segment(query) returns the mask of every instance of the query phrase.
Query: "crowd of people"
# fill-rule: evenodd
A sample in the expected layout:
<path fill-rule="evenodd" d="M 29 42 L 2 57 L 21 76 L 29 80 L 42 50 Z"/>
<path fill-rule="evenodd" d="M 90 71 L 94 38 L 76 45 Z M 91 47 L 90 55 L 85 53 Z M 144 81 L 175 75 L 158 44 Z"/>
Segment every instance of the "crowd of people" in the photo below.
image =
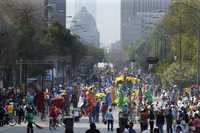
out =
<path fill-rule="evenodd" d="M 152 89 L 156 86 L 151 81 L 147 81 L 150 75 L 140 75 L 135 72 L 124 70 L 124 71 L 116 73 L 101 71 L 94 76 L 89 84 L 84 82 L 78 83 L 73 86 L 67 87 L 60 85 L 51 89 L 39 90 L 41 89 L 28 89 L 26 95 L 21 95 L 20 91 L 14 89 L 10 89 L 5 93 L 8 95 L 1 95 L 0 114 L 0 127 L 8 123 L 4 117 L 6 113 L 9 116 L 15 116 L 18 124 L 27 120 L 27 133 L 33 133 L 33 125 L 37 125 L 34 120 L 35 115 L 40 116 L 41 120 L 45 120 L 49 115 L 50 124 L 55 130 L 59 116 L 71 115 L 78 118 L 74 120 L 78 121 L 82 117 L 88 117 L 90 125 L 90 129 L 85 133 L 99 133 L 100 131 L 96 129 L 95 123 L 103 123 L 107 129 L 107 131 L 114 131 L 114 124 L 117 120 L 119 123 L 119 128 L 117 128 L 117 133 L 136 133 L 137 130 L 134 130 L 134 124 L 140 124 L 140 132 L 160 133 L 164 133 L 165 129 L 169 133 L 200 133 L 200 102 L 199 95 L 191 95 L 185 92 L 175 98 L 171 91 L 160 91 L 158 96 L 158 89 Z M 116 108 L 117 108 L 119 115 L 115 118 L 113 110 L 116 112 Z M 71 107 L 73 107 L 73 111 L 71 111 Z"/>

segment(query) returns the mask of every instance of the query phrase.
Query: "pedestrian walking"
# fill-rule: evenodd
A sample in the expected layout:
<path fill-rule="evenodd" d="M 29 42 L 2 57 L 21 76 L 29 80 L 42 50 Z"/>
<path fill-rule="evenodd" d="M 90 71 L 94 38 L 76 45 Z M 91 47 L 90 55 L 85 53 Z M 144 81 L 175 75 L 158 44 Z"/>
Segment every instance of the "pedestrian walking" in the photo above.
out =
<path fill-rule="evenodd" d="M 113 131 L 113 126 L 114 118 L 112 113 L 112 109 L 109 109 L 109 111 L 106 115 L 107 125 L 107 130 L 110 131 L 110 130 Z M 111 127 L 110 128 L 110 126 L 111 126 Z"/>
<path fill-rule="evenodd" d="M 89 129 L 84 133 L 100 133 L 100 132 L 97 128 L 96 130 L 96 126 L 95 123 L 91 123 L 90 125 L 90 129 Z"/>

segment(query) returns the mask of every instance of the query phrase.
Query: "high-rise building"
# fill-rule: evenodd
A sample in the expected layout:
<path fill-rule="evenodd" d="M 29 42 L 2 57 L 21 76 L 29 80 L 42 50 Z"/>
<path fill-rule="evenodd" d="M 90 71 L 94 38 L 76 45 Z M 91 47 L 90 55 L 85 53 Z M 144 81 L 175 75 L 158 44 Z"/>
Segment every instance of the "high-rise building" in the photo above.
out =
<path fill-rule="evenodd" d="M 48 23 L 51 23 L 55 21 L 59 22 L 61 25 L 66 26 L 66 0 L 46 0 L 46 5 L 48 6 L 45 6 L 49 9 L 47 11 L 47 15 Z"/>
<path fill-rule="evenodd" d="M 80 0 L 80 7 L 86 7 L 89 13 L 92 14 L 93 17 L 96 21 L 96 12 L 97 8 L 96 10 L 97 6 L 96 8 L 97 4 L 96 6 L 96 0 Z"/>
<path fill-rule="evenodd" d="M 91 14 L 92 14 L 92 15 L 96 22 L 96 0 L 66 0 L 67 10 L 66 12 L 67 16 L 66 14 L 67 18 L 67 25 L 68 29 L 70 26 L 73 22 L 72 23 L 72 18 L 83 8 L 81 7 L 86 7 L 88 12 Z"/>
<path fill-rule="evenodd" d="M 158 13 L 164 12 L 168 9 L 171 0 L 121 0 L 121 44 L 124 46 L 126 46 L 132 43 L 133 43 L 143 36 L 144 33 L 147 33 L 143 31 L 144 29 L 142 24 L 146 24 L 152 21 L 152 20 L 155 16 L 160 18 L 160 14 Z M 148 16 L 149 19 L 145 19 L 144 16 Z M 143 22 L 144 19 L 145 21 L 145 23 L 141 23 Z M 155 18 L 153 21 L 157 21 L 156 20 Z M 157 20 L 158 22 L 160 19 Z M 152 17 L 152 18 L 150 17 L 151 15 Z"/>
<path fill-rule="evenodd" d="M 94 18 L 88 11 L 86 7 L 82 7 L 80 11 L 73 17 L 72 21 L 76 21 L 76 23 L 72 23 L 72 24 L 70 28 L 73 34 L 78 35 L 80 39 L 80 41 L 86 44 L 93 45 L 97 47 L 100 47 L 100 35 L 96 25 L 96 22 Z"/>

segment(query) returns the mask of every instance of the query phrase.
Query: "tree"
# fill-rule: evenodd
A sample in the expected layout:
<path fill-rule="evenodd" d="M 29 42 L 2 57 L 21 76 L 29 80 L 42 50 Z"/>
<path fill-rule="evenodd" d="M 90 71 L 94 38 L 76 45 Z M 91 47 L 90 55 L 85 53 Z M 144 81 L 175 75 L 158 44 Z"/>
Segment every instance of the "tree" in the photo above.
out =
<path fill-rule="evenodd" d="M 83 58 L 87 56 L 92 56 L 93 58 L 92 62 L 95 63 L 101 60 L 104 56 L 103 50 L 98 48 L 85 45 L 74 35 L 73 35 L 69 29 L 67 29 L 58 23 L 57 22 L 53 23 L 48 27 L 44 19 L 43 12 L 45 7 L 41 6 L 41 0 L 0 0 L 0 25 L 4 24 L 5 29 L 0 32 L 0 56 L 1 58 L 0 63 L 3 64 L 3 68 L 2 72 L 7 74 L 3 77 L 6 77 L 5 81 L 11 81 L 14 76 L 11 71 L 18 71 L 19 65 L 23 64 L 23 70 L 31 76 L 44 75 L 48 69 L 52 67 L 52 65 L 45 64 L 41 63 L 52 57 L 57 60 L 62 62 L 63 67 L 69 63 L 74 70 L 78 67 Z M 19 59 L 20 60 L 24 61 L 19 63 Z M 41 64 L 37 62 L 38 60 Z M 15 63 L 18 62 L 18 64 Z"/>
<path fill-rule="evenodd" d="M 24 61 L 27 60 L 32 60 L 43 59 L 46 53 L 44 47 L 42 47 L 41 42 L 41 37 L 42 39 L 44 34 L 43 31 L 45 28 L 45 23 L 42 16 L 41 10 L 43 10 L 40 5 L 39 1 L 23 0 L 3 0 L 1 1 L 0 2 L 0 25 L 5 28 L 1 32 L 0 30 L 2 36 L 1 37 L 0 45 L 1 49 L 0 56 L 2 57 L 0 61 L 3 67 L 2 73 L 3 72 L 4 73 L 6 88 L 9 84 L 12 85 L 12 77 L 14 77 L 13 73 L 11 72 L 16 71 L 19 65 L 15 63 L 21 59 Z M 29 69 L 30 73 L 30 74 L 35 73 L 38 69 L 37 73 L 40 72 L 38 73 L 44 72 L 44 69 L 41 70 L 41 66 L 39 65 L 32 65 L 31 67 L 24 65 L 23 66 Z M 7 83 L 7 81 L 10 81 L 11 83 Z"/>
<path fill-rule="evenodd" d="M 193 84 L 195 80 L 195 75 L 197 55 L 198 36 L 197 33 L 199 29 L 199 13 L 198 9 L 200 9 L 200 3 L 195 0 L 183 0 L 182 3 L 173 3 L 164 18 L 162 22 L 158 28 L 159 31 L 161 27 L 166 36 L 167 34 L 168 36 L 169 41 L 168 45 L 169 49 L 168 53 L 171 55 L 166 58 L 157 66 L 154 69 L 155 74 L 160 78 L 163 84 L 163 85 L 167 86 L 172 84 L 173 83 L 178 84 L 183 81 L 189 83 L 184 85 L 186 86 L 190 84 Z M 180 58 L 182 61 L 182 67 L 180 70 Z M 174 58 L 175 57 L 178 59 L 174 60 Z"/>

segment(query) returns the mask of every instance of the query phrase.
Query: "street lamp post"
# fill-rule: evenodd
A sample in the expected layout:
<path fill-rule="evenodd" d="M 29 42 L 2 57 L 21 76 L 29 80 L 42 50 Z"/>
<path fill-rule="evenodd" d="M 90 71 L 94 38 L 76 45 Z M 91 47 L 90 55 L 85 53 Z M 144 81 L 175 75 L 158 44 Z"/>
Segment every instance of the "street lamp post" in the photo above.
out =
<path fill-rule="evenodd" d="M 179 9 L 180 14 L 179 19 L 179 25 L 180 23 L 179 27 L 180 25 L 179 30 L 179 56 L 180 68 L 180 72 L 182 68 L 182 20 L 181 9 Z"/>
<path fill-rule="evenodd" d="M 20 58 L 19 67 L 20 71 L 19 69 L 20 73 L 19 72 L 20 75 L 20 85 L 22 85 L 22 64 L 23 60 L 21 59 Z"/>

